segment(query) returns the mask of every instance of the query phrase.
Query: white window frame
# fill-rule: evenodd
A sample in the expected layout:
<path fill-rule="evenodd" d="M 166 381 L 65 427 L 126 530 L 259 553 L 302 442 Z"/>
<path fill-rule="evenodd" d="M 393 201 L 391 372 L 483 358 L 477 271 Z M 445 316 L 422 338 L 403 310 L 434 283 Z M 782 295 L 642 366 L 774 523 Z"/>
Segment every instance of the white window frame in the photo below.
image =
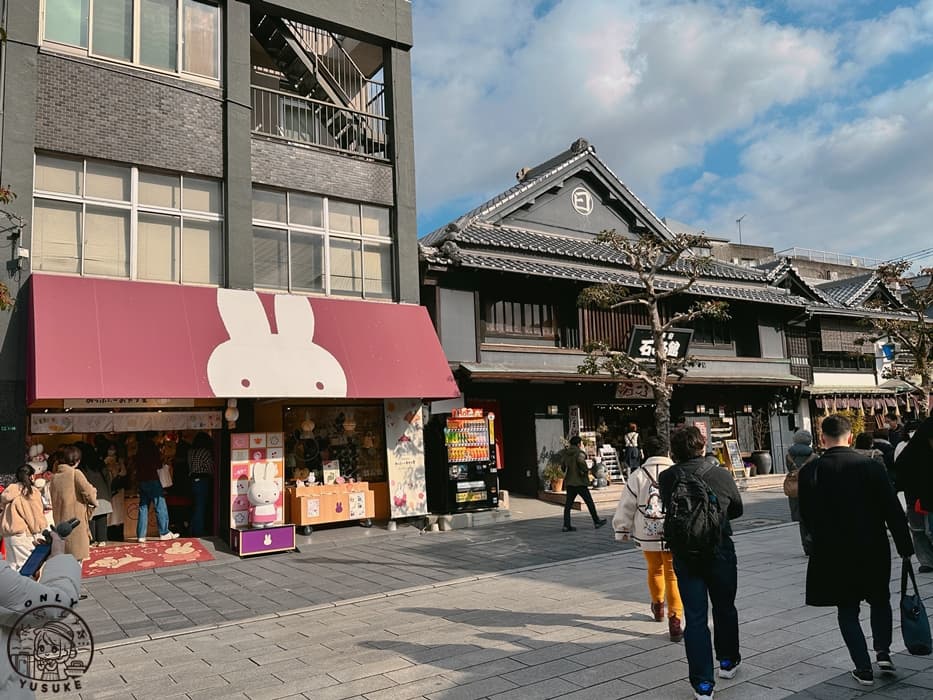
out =
<path fill-rule="evenodd" d="M 34 154 L 33 172 L 36 172 L 37 159 L 40 155 L 74 162 L 81 161 L 81 194 L 77 195 L 37 189 L 33 183 L 32 217 L 35 221 L 35 207 L 38 200 L 63 202 L 81 205 L 78 275 L 99 278 L 119 279 L 191 286 L 219 287 L 224 285 L 225 270 L 222 263 L 220 278 L 217 283 L 193 282 L 182 280 L 185 220 L 196 221 L 221 224 L 220 248 L 219 253 L 223 261 L 226 246 L 223 205 L 223 182 L 214 178 L 190 175 L 194 179 L 215 181 L 221 185 L 221 211 L 216 213 L 184 209 L 184 173 L 169 172 L 165 174 L 179 177 L 179 208 L 172 208 L 140 204 L 138 195 L 139 167 L 85 158 L 73 158 L 60 154 Z M 129 276 L 85 275 L 85 262 L 86 229 L 85 223 L 88 206 L 113 209 L 130 213 L 129 247 L 127 253 L 129 257 Z M 139 279 L 137 275 L 138 229 L 138 217 L 140 213 L 169 215 L 179 217 L 179 246 L 176 264 L 177 280 L 167 280 Z M 86 189 L 87 166 L 90 161 L 127 168 L 130 172 L 130 202 L 89 196 Z M 42 270 L 51 274 L 73 274 Z M 160 172 L 143 167 L 143 172 Z"/>
<path fill-rule="evenodd" d="M 140 4 L 138 0 L 133 0 L 133 40 L 132 58 L 127 60 L 94 53 L 92 44 L 93 32 L 94 0 L 88 0 L 88 20 L 86 41 L 87 47 L 82 47 L 45 38 L 47 0 L 40 0 L 40 42 L 43 46 L 74 55 L 89 57 L 98 60 L 130 66 L 144 70 L 212 86 L 221 86 L 223 73 L 224 13 L 225 9 L 223 3 L 218 0 L 198 0 L 198 1 L 218 8 L 216 60 L 218 71 L 218 77 L 205 76 L 197 73 L 183 71 L 183 0 L 176 0 L 176 71 L 146 65 L 140 62 Z"/>
<path fill-rule="evenodd" d="M 287 268 L 287 293 L 317 295 L 323 293 L 304 290 L 294 290 L 292 282 L 292 266 L 291 231 L 314 234 L 322 236 L 324 249 L 323 260 L 324 288 L 323 295 L 337 298 L 394 301 L 396 292 L 395 275 L 395 263 L 396 247 L 393 235 L 381 236 L 355 235 L 351 233 L 330 231 L 329 222 L 329 202 L 334 199 L 356 205 L 360 211 L 360 217 L 362 222 L 362 206 L 370 204 L 309 193 L 279 189 L 261 186 L 252 188 L 286 194 L 286 222 L 274 221 L 252 217 L 251 222 L 253 228 L 275 229 L 286 232 Z M 333 293 L 331 283 L 331 238 L 352 241 L 360 244 L 360 294 Z M 390 253 L 390 265 L 392 272 L 391 287 L 389 296 L 366 296 L 366 287 L 365 246 L 367 242 L 388 248 Z M 293 195 L 311 194 L 322 199 L 322 227 L 314 227 L 291 222 L 291 197 Z M 282 290 L 268 290 L 281 292 Z"/>

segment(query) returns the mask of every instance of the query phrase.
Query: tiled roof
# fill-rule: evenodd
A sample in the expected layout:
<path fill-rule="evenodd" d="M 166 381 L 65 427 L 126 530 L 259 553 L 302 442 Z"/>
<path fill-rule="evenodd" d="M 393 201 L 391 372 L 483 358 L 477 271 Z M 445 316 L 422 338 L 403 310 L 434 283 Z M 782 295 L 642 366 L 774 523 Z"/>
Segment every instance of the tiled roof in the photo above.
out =
<path fill-rule="evenodd" d="M 819 289 L 834 300 L 845 306 L 857 306 L 864 302 L 877 288 L 880 281 L 872 272 L 853 277 L 829 281 L 819 285 Z"/>
<path fill-rule="evenodd" d="M 533 259 L 490 251 L 461 250 L 458 254 L 459 266 L 471 268 L 570 280 L 593 284 L 617 284 L 637 288 L 642 285 L 634 272 L 591 265 L 583 266 L 542 259 Z M 698 296 L 722 298 L 802 307 L 808 303 L 805 299 L 766 285 L 717 283 L 716 281 L 704 280 L 697 282 L 688 292 Z M 449 258 L 435 248 L 422 246 L 422 255 L 427 262 L 446 262 Z M 659 289 L 671 288 L 679 284 L 680 280 L 670 277 L 655 280 Z"/>
<path fill-rule="evenodd" d="M 625 265 L 625 257 L 607 244 L 599 243 L 592 239 L 571 237 L 539 232 L 508 226 L 501 226 L 475 222 L 447 239 L 454 240 L 464 253 L 476 247 L 485 250 L 518 251 L 572 261 L 585 261 L 586 266 L 593 262 L 608 264 Z M 761 282 L 766 282 L 766 275 L 760 271 L 714 260 L 704 272 L 703 277 L 721 279 Z M 686 263 L 681 261 L 674 271 L 686 271 Z"/>
<path fill-rule="evenodd" d="M 831 306 L 839 303 L 818 287 L 810 283 L 803 277 L 792 263 L 790 258 L 785 257 L 778 261 L 774 261 L 758 266 L 758 269 L 767 269 L 767 281 L 773 285 L 777 285 L 787 277 L 791 277 L 807 290 L 820 302 Z"/>

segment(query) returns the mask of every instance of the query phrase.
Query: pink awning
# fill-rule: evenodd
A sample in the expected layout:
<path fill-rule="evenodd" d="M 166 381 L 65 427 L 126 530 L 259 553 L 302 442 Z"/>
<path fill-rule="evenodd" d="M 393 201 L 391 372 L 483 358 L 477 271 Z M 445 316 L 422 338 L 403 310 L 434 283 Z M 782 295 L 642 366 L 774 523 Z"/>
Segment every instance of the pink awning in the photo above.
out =
<path fill-rule="evenodd" d="M 419 306 L 141 282 L 35 274 L 31 276 L 29 400 L 79 398 L 202 398 L 223 397 L 308 398 L 454 398 L 460 394 L 426 310 Z"/>

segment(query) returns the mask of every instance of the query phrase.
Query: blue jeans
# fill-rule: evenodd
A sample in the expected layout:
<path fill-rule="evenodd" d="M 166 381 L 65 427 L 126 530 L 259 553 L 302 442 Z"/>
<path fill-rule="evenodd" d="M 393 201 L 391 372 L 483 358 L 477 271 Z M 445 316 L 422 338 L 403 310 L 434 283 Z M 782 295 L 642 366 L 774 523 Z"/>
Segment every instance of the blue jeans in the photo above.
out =
<path fill-rule="evenodd" d="M 191 519 L 190 535 L 197 537 L 203 536 L 205 529 L 205 521 L 212 482 L 211 476 L 194 476 L 191 480 L 191 487 L 193 502 L 193 509 Z"/>
<path fill-rule="evenodd" d="M 721 545 L 712 559 L 703 565 L 693 568 L 689 567 L 674 555 L 673 562 L 684 609 L 685 622 L 684 639 L 689 670 L 689 681 L 694 688 L 704 681 L 714 685 L 713 660 L 713 645 L 717 660 L 740 661 L 738 619 L 735 603 L 737 588 L 737 564 L 734 546 L 729 537 L 724 537 Z M 714 628 L 712 644 L 708 624 L 708 605 L 711 601 Z"/>
<path fill-rule="evenodd" d="M 150 502 L 154 505 L 159 534 L 164 536 L 169 530 L 169 519 L 167 505 L 164 497 L 163 488 L 159 480 L 139 482 L 139 497 L 140 495 L 137 529 L 137 538 L 145 538 L 148 525 L 148 509 Z"/>

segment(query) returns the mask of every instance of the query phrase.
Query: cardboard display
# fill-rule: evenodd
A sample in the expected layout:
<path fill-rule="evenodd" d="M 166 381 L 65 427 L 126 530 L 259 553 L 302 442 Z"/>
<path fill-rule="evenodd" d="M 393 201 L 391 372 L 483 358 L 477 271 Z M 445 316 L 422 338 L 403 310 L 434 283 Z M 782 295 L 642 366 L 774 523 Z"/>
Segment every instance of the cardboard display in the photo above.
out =
<path fill-rule="evenodd" d="M 286 488 L 286 518 L 289 523 L 300 526 L 374 518 L 375 513 L 375 495 L 366 482 Z"/>

